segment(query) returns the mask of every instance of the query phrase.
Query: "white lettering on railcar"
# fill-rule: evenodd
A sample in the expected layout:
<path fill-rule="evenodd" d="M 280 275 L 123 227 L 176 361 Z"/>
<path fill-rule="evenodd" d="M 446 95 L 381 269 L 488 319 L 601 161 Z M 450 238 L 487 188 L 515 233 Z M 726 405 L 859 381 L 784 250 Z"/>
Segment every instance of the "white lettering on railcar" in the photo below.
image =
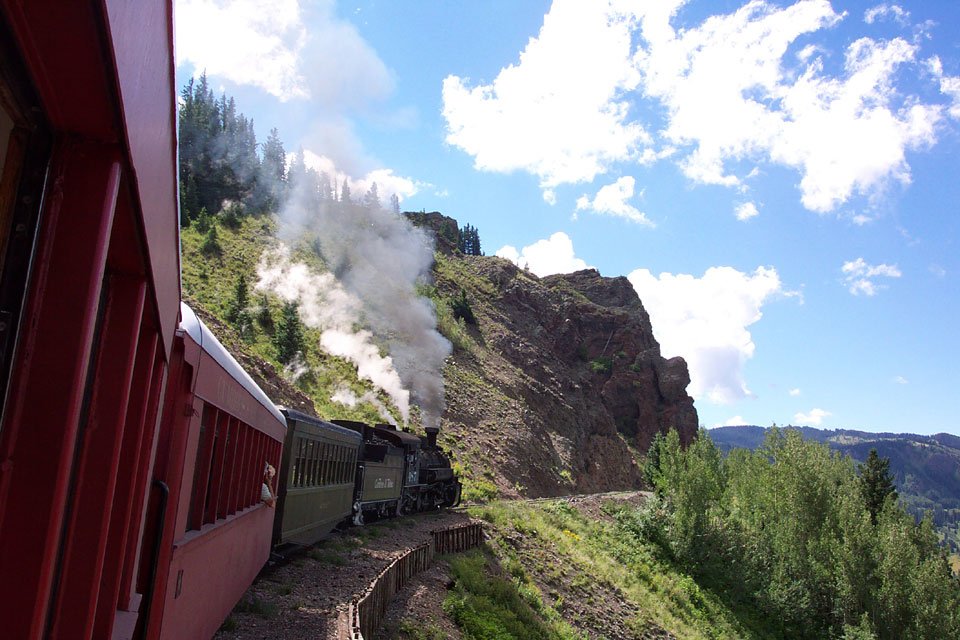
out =
<path fill-rule="evenodd" d="M 374 489 L 392 489 L 394 486 L 394 480 L 390 478 L 377 478 L 374 483 Z"/>

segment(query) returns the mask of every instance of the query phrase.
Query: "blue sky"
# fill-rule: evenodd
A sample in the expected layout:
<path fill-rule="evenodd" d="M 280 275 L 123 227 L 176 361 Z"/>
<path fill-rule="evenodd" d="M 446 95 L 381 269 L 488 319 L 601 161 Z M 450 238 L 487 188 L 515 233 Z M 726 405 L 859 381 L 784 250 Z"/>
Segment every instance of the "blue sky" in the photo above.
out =
<path fill-rule="evenodd" d="M 236 97 L 241 111 L 254 118 L 260 141 L 276 126 L 289 152 L 302 147 L 311 165 L 349 180 L 355 194 L 376 180 L 381 196 L 396 192 L 404 209 L 442 212 L 479 228 L 484 252 L 510 258 L 541 275 L 594 266 L 605 276 L 627 276 L 649 312 L 664 355 L 686 357 L 702 425 L 779 423 L 882 431 L 960 434 L 952 400 L 959 385 L 960 239 L 960 3 L 944 0 L 891 3 L 812 0 L 797 2 L 657 1 L 315 2 L 292 0 L 177 0 L 177 80 L 206 70 L 213 87 Z"/>

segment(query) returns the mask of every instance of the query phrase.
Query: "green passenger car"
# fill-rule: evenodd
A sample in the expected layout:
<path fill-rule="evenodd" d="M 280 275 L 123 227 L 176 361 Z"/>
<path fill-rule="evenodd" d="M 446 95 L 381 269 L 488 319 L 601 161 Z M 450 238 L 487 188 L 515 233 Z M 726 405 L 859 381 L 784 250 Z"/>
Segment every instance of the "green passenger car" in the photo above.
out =
<path fill-rule="evenodd" d="M 361 436 L 356 432 L 289 409 L 282 409 L 288 424 L 286 441 L 278 477 L 277 507 L 282 517 L 275 520 L 274 543 L 307 545 L 315 543 L 352 515 L 354 502 L 354 487 L 358 456 L 362 442 Z"/>

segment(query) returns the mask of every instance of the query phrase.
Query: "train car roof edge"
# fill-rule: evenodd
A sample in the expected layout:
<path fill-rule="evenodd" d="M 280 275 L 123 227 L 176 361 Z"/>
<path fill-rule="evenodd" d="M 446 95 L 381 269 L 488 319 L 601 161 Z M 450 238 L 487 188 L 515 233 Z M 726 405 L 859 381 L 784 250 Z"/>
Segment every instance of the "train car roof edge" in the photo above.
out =
<path fill-rule="evenodd" d="M 208 353 L 261 404 L 280 422 L 286 427 L 286 421 L 282 413 L 259 386 L 240 365 L 186 303 L 180 302 L 181 325 L 203 350 Z"/>
<path fill-rule="evenodd" d="M 362 442 L 362 436 L 357 432 L 352 430 L 319 418 L 288 407 L 279 407 L 281 413 L 295 420 L 299 420 L 305 422 L 318 422 L 323 424 L 324 428 L 332 430 Z"/>

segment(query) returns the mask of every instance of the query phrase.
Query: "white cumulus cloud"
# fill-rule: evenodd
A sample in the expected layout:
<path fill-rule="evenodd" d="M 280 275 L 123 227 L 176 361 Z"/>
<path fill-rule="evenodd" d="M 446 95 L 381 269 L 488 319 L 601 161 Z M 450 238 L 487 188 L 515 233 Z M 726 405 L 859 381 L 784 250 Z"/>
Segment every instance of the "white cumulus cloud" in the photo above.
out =
<path fill-rule="evenodd" d="M 580 197 L 576 203 L 576 211 L 589 210 L 599 214 L 610 215 L 623 218 L 643 225 L 653 227 L 654 223 L 642 212 L 627 201 L 634 197 L 635 179 L 629 176 L 619 177 L 615 183 L 601 187 L 591 201 L 586 195 Z"/>
<path fill-rule="evenodd" d="M 561 273 L 568 273 L 589 268 L 585 261 L 576 257 L 572 241 L 566 233 L 556 232 L 547 239 L 538 241 L 519 250 L 512 246 L 507 245 L 499 249 L 495 255 L 509 260 L 521 268 L 528 269 L 539 277 Z"/>
<path fill-rule="evenodd" d="M 801 390 L 798 388 L 793 388 L 788 392 L 791 397 L 797 397 L 801 395 Z"/>
<path fill-rule="evenodd" d="M 759 215 L 759 210 L 753 202 L 746 202 L 739 205 L 735 208 L 735 215 L 737 220 L 742 221 L 748 220 Z"/>
<path fill-rule="evenodd" d="M 176 0 L 176 41 L 177 63 L 191 63 L 198 72 L 205 70 L 211 76 L 219 76 L 237 84 L 255 86 L 284 101 L 292 99 L 309 99 L 335 110 L 354 108 L 385 97 L 395 88 L 392 74 L 351 23 L 336 18 L 332 0 L 302 5 L 301 0 Z"/>
<path fill-rule="evenodd" d="M 539 177 L 545 191 L 564 183 L 589 181 L 606 172 L 612 163 L 636 157 L 651 139 L 641 123 L 628 121 L 629 106 L 623 95 L 635 88 L 639 77 L 631 62 L 631 35 L 636 26 L 636 16 L 616 6 L 618 2 L 581 2 L 577 0 L 556 0 L 547 15 L 538 37 L 530 39 L 518 62 L 502 69 L 492 83 L 472 85 L 470 80 L 451 74 L 442 83 L 443 112 L 447 125 L 447 142 L 472 155 L 477 169 L 500 172 L 524 170 Z"/>
<path fill-rule="evenodd" d="M 877 283 L 876 279 L 880 277 L 893 278 L 899 278 L 902 274 L 897 266 L 885 264 L 873 265 L 867 263 L 860 257 L 853 261 L 845 262 L 841 268 L 845 284 L 852 295 L 874 296 L 887 285 Z"/>
<path fill-rule="evenodd" d="M 943 70 L 942 62 L 938 56 L 933 56 L 927 60 L 927 68 L 931 75 L 939 81 L 939 88 L 942 94 L 943 94 L 951 99 L 951 104 L 948 109 L 949 115 L 953 118 L 960 119 L 960 76 L 946 76 Z"/>
<path fill-rule="evenodd" d="M 176 4 L 176 42 L 177 64 L 188 62 L 212 76 L 221 76 L 238 84 L 253 85 L 283 100 L 309 97 L 307 81 L 299 69 L 299 57 L 306 43 L 307 35 L 298 0 L 236 0 L 226 3 L 213 0 L 178 0 Z"/>
<path fill-rule="evenodd" d="M 761 319 L 763 305 L 779 294 L 785 294 L 778 274 L 773 267 L 758 267 L 753 273 L 744 273 L 730 267 L 710 267 L 700 279 L 692 275 L 663 273 L 656 277 L 647 269 L 637 269 L 628 276 L 650 316 L 655 335 L 665 356 L 683 356 L 687 361 L 691 378 L 690 395 L 719 404 L 726 404 L 752 395 L 744 378 L 744 364 L 754 355 L 755 346 L 749 331 L 750 326 Z"/>
<path fill-rule="evenodd" d="M 910 13 L 898 5 L 885 3 L 877 5 L 866 10 L 864 14 L 864 22 L 871 24 L 878 20 L 892 19 L 901 24 L 906 25 L 909 20 Z"/>
<path fill-rule="evenodd" d="M 894 75 L 902 65 L 914 62 L 918 48 L 899 37 L 885 42 L 861 37 L 847 48 L 842 76 L 828 76 L 818 50 L 806 48 L 797 69 L 783 63 L 788 48 L 800 38 L 834 26 L 843 19 L 825 0 L 805 0 L 782 9 L 758 0 L 750 2 L 732 14 L 714 16 L 695 28 L 675 32 L 669 21 L 673 14 L 663 9 L 649 10 L 642 24 L 646 45 L 638 55 L 644 93 L 665 103 L 670 111 L 666 134 L 673 143 L 692 149 L 681 162 L 687 176 L 697 182 L 735 186 L 742 181 L 727 169 L 727 162 L 760 157 L 801 171 L 801 200 L 806 208 L 820 212 L 832 211 L 855 193 L 870 195 L 891 180 L 908 183 L 910 175 L 904 151 L 934 143 L 934 128 L 942 113 L 941 105 L 925 105 L 911 97 L 900 96 L 894 87 Z M 685 3 L 675 0 L 674 11 Z"/>
<path fill-rule="evenodd" d="M 838 52 L 824 35 L 847 18 L 826 0 L 800 0 L 782 8 L 762 0 L 751 0 L 732 13 L 712 15 L 699 24 L 677 24 L 688 0 L 663 0 L 643 3 L 555 0 L 537 37 L 531 39 L 517 61 L 501 69 L 493 82 L 476 84 L 452 74 L 443 83 L 443 112 L 447 122 L 447 142 L 472 155 L 477 169 L 504 172 L 523 170 L 539 177 L 546 201 L 555 202 L 555 186 L 591 181 L 613 169 L 652 163 L 672 156 L 689 179 L 697 183 L 744 188 L 740 164 L 773 163 L 798 171 L 800 198 L 807 210 L 832 212 L 855 196 L 874 198 L 892 184 L 910 184 L 911 174 L 906 153 L 933 145 L 944 113 L 960 116 L 960 78 L 939 78 L 941 91 L 954 105 L 932 102 L 909 91 L 900 76 L 923 77 L 918 41 L 860 37 Z M 898 5 L 882 4 L 865 13 L 867 21 L 888 18 L 904 22 L 910 16 Z M 823 62 L 839 58 L 843 60 L 840 70 Z"/>
<path fill-rule="evenodd" d="M 794 417 L 794 422 L 803 426 L 821 426 L 823 419 L 832 415 L 831 412 L 818 408 L 814 408 L 808 413 L 797 412 Z"/>

